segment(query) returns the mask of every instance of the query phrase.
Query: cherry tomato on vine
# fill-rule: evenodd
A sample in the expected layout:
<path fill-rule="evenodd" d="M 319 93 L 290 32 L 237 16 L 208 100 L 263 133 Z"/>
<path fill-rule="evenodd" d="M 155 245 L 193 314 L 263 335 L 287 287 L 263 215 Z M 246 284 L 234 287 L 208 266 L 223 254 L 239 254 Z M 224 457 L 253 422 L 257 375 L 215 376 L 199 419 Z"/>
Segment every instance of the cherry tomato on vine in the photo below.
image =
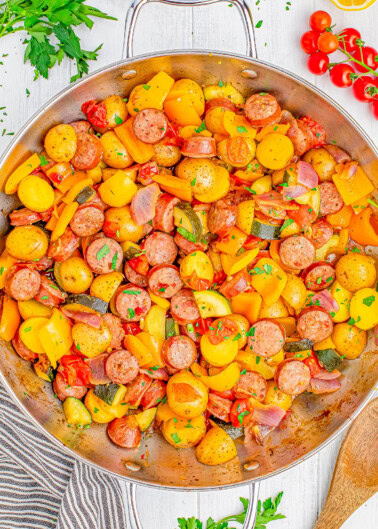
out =
<path fill-rule="evenodd" d="M 306 32 L 302 35 L 300 43 L 302 48 L 304 52 L 310 54 L 314 53 L 318 51 L 318 47 L 317 43 L 320 36 L 320 33 L 311 30 Z"/>
<path fill-rule="evenodd" d="M 378 81 L 368 76 L 364 76 L 357 79 L 353 84 L 353 89 L 354 95 L 359 101 L 368 103 L 378 99 Z"/>
<path fill-rule="evenodd" d="M 342 88 L 352 86 L 353 80 L 350 75 L 355 73 L 353 67 L 347 64 L 338 64 L 331 68 L 330 73 L 330 77 L 333 84 L 337 86 Z"/>
<path fill-rule="evenodd" d="M 327 12 L 320 10 L 315 12 L 310 16 L 310 21 L 309 21 L 311 29 L 318 32 L 323 33 L 326 29 L 326 28 L 331 26 L 332 21 L 331 17 Z"/>
<path fill-rule="evenodd" d="M 371 106 L 373 114 L 373 115 L 377 121 L 378 119 L 378 100 L 377 100 L 373 102 Z"/>
<path fill-rule="evenodd" d="M 361 40 L 361 35 L 359 31 L 353 28 L 344 28 L 339 34 L 340 39 L 339 44 L 340 42 L 340 47 L 348 52 L 352 52 L 358 48 L 357 40 Z"/>
<path fill-rule="evenodd" d="M 330 32 L 325 32 L 320 35 L 320 36 L 318 40 L 318 49 L 322 52 L 328 54 L 335 52 L 338 48 L 339 46 L 339 42 L 337 36 Z"/>
<path fill-rule="evenodd" d="M 310 72 L 316 75 L 322 75 L 326 73 L 328 68 L 329 60 L 328 55 L 322 52 L 316 52 L 318 53 L 311 54 L 308 58 L 308 68 Z"/>
<path fill-rule="evenodd" d="M 369 67 L 375 71 L 378 67 L 378 61 L 375 60 L 378 54 L 377 50 L 371 47 L 368 46 L 364 47 L 359 47 L 352 55 L 355 59 L 365 63 Z M 364 73 L 368 73 L 368 70 L 364 67 L 354 62 L 354 67 L 360 72 Z"/>

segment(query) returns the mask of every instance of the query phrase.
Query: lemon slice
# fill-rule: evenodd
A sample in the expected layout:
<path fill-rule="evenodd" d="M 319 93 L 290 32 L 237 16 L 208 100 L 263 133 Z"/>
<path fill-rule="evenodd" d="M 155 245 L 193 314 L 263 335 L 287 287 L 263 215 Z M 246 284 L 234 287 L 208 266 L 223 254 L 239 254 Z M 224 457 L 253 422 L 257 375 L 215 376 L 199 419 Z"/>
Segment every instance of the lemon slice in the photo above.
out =
<path fill-rule="evenodd" d="M 354 11 L 363 10 L 367 8 L 373 4 L 376 0 L 331 0 L 331 2 L 339 8 L 346 11 Z"/>

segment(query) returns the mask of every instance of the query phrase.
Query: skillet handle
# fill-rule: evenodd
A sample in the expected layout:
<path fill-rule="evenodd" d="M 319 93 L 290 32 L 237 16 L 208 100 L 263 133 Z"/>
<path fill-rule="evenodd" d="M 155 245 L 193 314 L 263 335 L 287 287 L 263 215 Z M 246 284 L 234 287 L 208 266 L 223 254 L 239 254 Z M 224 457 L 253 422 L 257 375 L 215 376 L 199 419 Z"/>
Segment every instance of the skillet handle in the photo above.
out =
<path fill-rule="evenodd" d="M 135 28 L 138 16 L 143 6 L 154 2 L 177 6 L 189 6 L 189 7 L 210 5 L 215 3 L 226 2 L 230 5 L 230 2 L 237 7 L 239 13 L 242 20 L 246 37 L 247 51 L 247 55 L 253 58 L 257 58 L 257 53 L 252 15 L 250 7 L 248 5 L 247 0 L 133 0 L 128 9 L 126 20 L 126 33 L 127 37 L 126 44 L 126 56 L 129 58 L 133 57 L 133 44 Z"/>
<path fill-rule="evenodd" d="M 249 484 L 249 504 L 244 524 L 242 529 L 253 529 L 255 524 L 257 514 L 258 498 L 260 482 Z M 136 491 L 137 487 L 135 484 L 126 482 L 126 487 L 129 510 L 128 515 L 129 515 L 130 529 L 143 529 L 139 516 L 136 498 Z"/>

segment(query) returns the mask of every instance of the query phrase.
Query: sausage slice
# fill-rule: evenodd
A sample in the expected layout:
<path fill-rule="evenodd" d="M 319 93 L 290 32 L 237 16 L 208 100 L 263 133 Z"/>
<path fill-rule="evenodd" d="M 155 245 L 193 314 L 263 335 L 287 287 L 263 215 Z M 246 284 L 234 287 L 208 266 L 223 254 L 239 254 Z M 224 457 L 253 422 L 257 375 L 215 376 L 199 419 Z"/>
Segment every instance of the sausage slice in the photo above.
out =
<path fill-rule="evenodd" d="M 281 109 L 275 97 L 270 94 L 258 93 L 249 97 L 246 102 L 244 108 L 244 112 L 247 119 L 253 127 L 263 127 L 275 123 L 279 120 L 281 113 Z"/>
<path fill-rule="evenodd" d="M 328 338 L 332 334 L 333 328 L 333 322 L 329 313 L 323 307 L 310 307 L 302 310 L 298 317 L 297 324 L 297 329 L 298 333 L 302 339 L 306 338 L 315 342 L 320 342 Z"/>
<path fill-rule="evenodd" d="M 263 319 L 255 323 L 248 332 L 248 345 L 251 351 L 258 356 L 267 357 L 272 357 L 280 352 L 285 342 L 286 336 L 285 331 L 281 324 L 273 320 Z"/>
<path fill-rule="evenodd" d="M 311 265 L 315 257 L 315 248 L 312 242 L 305 237 L 300 235 L 301 236 L 292 236 L 288 237 L 280 244 L 279 251 L 280 258 L 285 266 L 292 269 L 304 269 Z"/>
<path fill-rule="evenodd" d="M 31 266 L 26 265 L 21 267 L 17 265 L 12 267 L 11 267 L 6 276 L 4 285 L 5 291 L 9 296 L 18 301 L 24 301 L 29 300 L 36 296 L 40 288 L 41 282 L 41 275 Z"/>
<path fill-rule="evenodd" d="M 102 228 L 105 218 L 103 211 L 96 207 L 88 205 L 84 207 L 77 210 L 74 215 L 70 222 L 70 226 L 72 230 L 77 236 L 82 237 L 93 235 L 100 231 Z"/>
<path fill-rule="evenodd" d="M 123 253 L 122 248 L 119 243 L 110 238 L 102 237 L 101 238 L 95 239 L 88 247 L 86 251 L 86 259 L 89 266 L 96 274 L 104 274 L 115 270 L 119 270 L 123 260 Z"/>
<path fill-rule="evenodd" d="M 141 141 L 145 143 L 152 144 L 156 143 L 163 139 L 167 131 L 168 125 L 168 120 L 163 112 L 160 110 L 152 108 L 146 108 L 137 113 L 133 121 L 133 130 L 136 137 Z"/>
<path fill-rule="evenodd" d="M 173 317 L 180 325 L 185 325 L 197 321 L 201 316 L 196 302 L 193 294 L 192 290 L 184 288 L 177 294 L 172 297 L 170 310 Z"/>
<path fill-rule="evenodd" d="M 177 256 L 177 247 L 172 236 L 163 232 L 155 231 L 145 239 L 144 245 L 145 255 L 150 265 L 154 266 L 162 264 L 172 264 L 175 260 Z"/>
<path fill-rule="evenodd" d="M 155 295 L 168 299 L 176 295 L 181 290 L 184 285 L 181 278 L 178 268 L 172 265 L 159 265 L 154 267 L 149 271 L 148 278 L 148 286 Z"/>
<path fill-rule="evenodd" d="M 141 320 L 141 318 L 145 317 L 151 306 L 151 299 L 147 292 L 142 288 L 132 284 L 121 286 L 116 294 L 115 304 L 116 310 L 121 318 L 122 319 L 128 322 L 136 322 Z"/>
<path fill-rule="evenodd" d="M 103 150 L 100 140 L 95 136 L 86 132 L 80 132 L 76 134 L 77 140 L 77 146 L 75 154 L 70 163 L 78 170 L 85 171 L 95 168 L 100 163 Z"/>
<path fill-rule="evenodd" d="M 107 427 L 107 432 L 112 442 L 124 448 L 136 448 L 139 446 L 141 439 L 141 435 L 136 418 L 132 415 L 119 418 L 117 418 L 110 422 Z"/>
<path fill-rule="evenodd" d="M 171 336 L 165 341 L 162 350 L 162 355 L 165 362 L 167 364 L 171 367 L 178 370 L 189 368 L 197 358 L 197 349 L 195 343 L 190 337 L 180 335 L 178 336 Z"/>
<path fill-rule="evenodd" d="M 311 377 L 310 370 L 307 365 L 300 361 L 294 359 L 290 359 L 280 363 L 276 371 L 275 380 L 278 387 L 283 393 L 291 395 L 299 395 L 305 391 L 310 383 Z"/>
<path fill-rule="evenodd" d="M 234 388 L 234 393 L 237 399 L 243 399 L 247 398 L 252 397 L 259 401 L 259 402 L 263 402 L 265 398 L 267 390 L 267 382 L 260 373 L 254 371 L 250 371 L 240 376 L 240 378 Z"/>
<path fill-rule="evenodd" d="M 137 376 L 139 372 L 139 365 L 135 356 L 123 349 L 122 349 L 109 355 L 106 361 L 105 367 L 106 373 L 112 382 L 119 384 L 127 384 L 133 381 Z"/>

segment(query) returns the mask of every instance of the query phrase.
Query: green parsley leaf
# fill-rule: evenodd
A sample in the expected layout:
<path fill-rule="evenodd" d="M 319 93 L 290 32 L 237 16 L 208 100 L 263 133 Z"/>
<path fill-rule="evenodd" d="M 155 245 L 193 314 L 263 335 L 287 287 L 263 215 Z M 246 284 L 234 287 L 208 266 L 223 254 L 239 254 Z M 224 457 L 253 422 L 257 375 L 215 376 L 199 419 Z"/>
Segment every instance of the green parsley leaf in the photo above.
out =
<path fill-rule="evenodd" d="M 128 315 L 128 317 L 129 319 L 133 319 L 135 316 L 135 310 L 131 308 L 129 308 L 127 309 Z"/>
<path fill-rule="evenodd" d="M 198 127 L 193 130 L 197 133 L 200 133 L 206 129 L 205 121 L 202 121 L 201 125 Z"/>
<path fill-rule="evenodd" d="M 177 230 L 177 232 L 181 234 L 185 239 L 191 242 L 196 243 L 197 241 L 196 236 L 184 228 L 182 227 L 178 227 Z"/>
<path fill-rule="evenodd" d="M 283 224 L 281 228 L 280 229 L 281 232 L 286 228 L 295 222 L 293 221 L 295 220 L 288 218 L 290 219 L 286 219 Z"/>
<path fill-rule="evenodd" d="M 118 255 L 118 250 L 114 255 L 112 259 L 111 269 L 114 271 L 116 268 L 117 259 Z"/>
<path fill-rule="evenodd" d="M 173 434 L 171 434 L 171 437 L 174 442 L 175 444 L 176 442 L 176 444 L 181 442 L 181 440 L 176 432 Z"/>
<path fill-rule="evenodd" d="M 147 92 L 151 87 L 150 85 L 146 84 L 144 84 L 143 87 Z"/>
<path fill-rule="evenodd" d="M 121 125 L 123 122 L 123 120 L 116 114 L 115 113 L 114 120 L 117 125 Z"/>
<path fill-rule="evenodd" d="M 238 126 L 237 128 L 237 132 L 241 134 L 242 133 L 247 133 L 247 128 L 243 126 Z"/>
<path fill-rule="evenodd" d="M 96 257 L 98 261 L 100 260 L 110 253 L 110 249 L 107 243 L 96 253 Z"/>
<path fill-rule="evenodd" d="M 123 294 L 124 293 L 131 295 L 140 295 L 141 293 L 140 291 L 134 290 L 123 290 Z"/>
<path fill-rule="evenodd" d="M 375 296 L 373 295 L 370 296 L 363 299 L 363 304 L 369 307 L 373 304 L 375 300 Z"/>

